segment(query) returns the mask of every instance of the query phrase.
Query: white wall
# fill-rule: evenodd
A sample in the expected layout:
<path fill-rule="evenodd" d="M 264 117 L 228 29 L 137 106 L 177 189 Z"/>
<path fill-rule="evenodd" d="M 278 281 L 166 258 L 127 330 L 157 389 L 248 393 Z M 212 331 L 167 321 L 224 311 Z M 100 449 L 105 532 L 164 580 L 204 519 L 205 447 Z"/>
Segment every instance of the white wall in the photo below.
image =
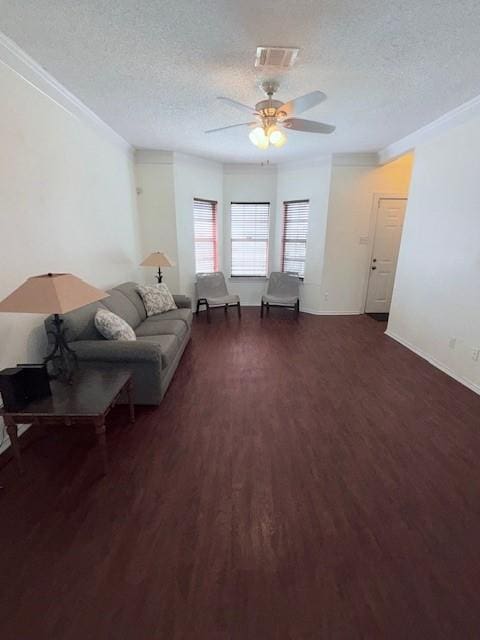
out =
<path fill-rule="evenodd" d="M 321 285 L 324 259 L 332 160 L 331 155 L 311 162 L 280 166 L 278 171 L 277 190 L 277 219 L 275 237 L 275 253 L 274 270 L 281 270 L 281 247 L 283 226 L 283 201 L 306 199 L 310 200 L 309 221 L 304 282 L 301 286 L 301 309 L 314 312 L 321 311 Z"/>
<path fill-rule="evenodd" d="M 380 167 L 369 164 L 363 167 L 361 162 L 352 164 L 350 159 L 339 158 L 334 160 L 331 179 L 323 277 L 317 299 L 320 310 L 325 313 L 362 313 L 364 308 L 370 257 L 374 235 L 374 217 L 372 208 L 375 194 L 408 194 L 413 159 L 412 155 L 405 157 Z"/>
<path fill-rule="evenodd" d="M 130 152 L 105 137 L 94 128 L 70 113 L 0 61 L 0 136 L 2 148 L 0 155 L 0 300 L 5 297 L 32 275 L 48 272 L 71 272 L 99 288 L 105 288 L 138 277 L 139 243 L 132 160 Z M 0 369 L 21 362 L 40 362 L 47 350 L 43 324 L 44 316 L 2 313 L 0 317 Z M 8 445 L 8 437 L 0 445 L 0 452 Z"/>
<path fill-rule="evenodd" d="M 480 117 L 445 132 L 430 142 L 418 146 L 415 151 L 415 162 L 388 327 L 388 333 L 480 393 L 480 361 L 472 360 L 472 349 L 480 349 L 480 185 L 479 172 L 480 138 Z M 448 346 L 451 338 L 456 339 L 455 349 Z"/>
<path fill-rule="evenodd" d="M 267 283 L 264 278 L 231 278 L 230 203 L 237 201 L 255 202 L 266 201 L 271 203 L 269 261 L 269 271 L 280 269 L 283 204 L 285 200 L 310 199 L 310 216 L 305 279 L 301 287 L 301 309 L 314 313 L 363 313 L 373 230 L 373 198 L 378 193 L 407 194 L 412 164 L 410 156 L 381 167 L 375 166 L 371 154 L 352 154 L 333 159 L 329 156 L 306 162 L 274 166 L 238 164 L 223 165 L 191 156 L 163 152 L 137 151 L 137 185 L 141 190 L 139 205 L 143 227 L 143 245 L 145 254 L 158 245 L 157 238 L 161 238 L 161 247 L 178 262 L 178 270 L 165 270 L 167 283 L 174 289 L 194 297 L 195 264 L 194 255 L 193 197 L 218 200 L 219 268 L 225 273 L 229 291 L 239 294 L 244 305 L 258 305 Z M 359 243 L 362 237 L 367 244 Z"/>
<path fill-rule="evenodd" d="M 162 269 L 163 280 L 173 292 L 179 291 L 179 275 L 177 237 L 173 160 L 173 154 L 168 152 L 158 152 L 145 150 L 135 152 L 135 172 L 138 195 L 138 205 L 141 234 L 141 246 L 142 258 L 155 251 L 164 251 L 175 263 L 175 267 Z M 143 278 L 145 282 L 154 283 L 157 270 L 149 267 L 143 269 Z"/>
<path fill-rule="evenodd" d="M 179 291 L 195 298 L 195 276 L 196 275 L 194 245 L 193 198 L 199 198 L 218 201 L 218 212 L 222 212 L 223 204 L 223 170 L 222 165 L 211 161 L 183 154 L 174 153 L 174 180 L 179 270 Z M 223 271 L 221 260 L 223 247 L 222 238 L 223 227 L 221 214 L 219 215 L 218 226 L 219 253 L 220 267 Z"/>
<path fill-rule="evenodd" d="M 266 286 L 266 278 L 230 278 L 231 252 L 231 202 L 270 202 L 269 272 L 273 268 L 275 252 L 275 227 L 276 219 L 277 171 L 275 166 L 240 165 L 225 165 L 223 181 L 224 201 L 224 256 L 225 274 L 229 291 L 239 295 L 243 305 L 259 305 Z"/>
<path fill-rule="evenodd" d="M 0 300 L 32 275 L 48 272 L 71 272 L 102 289 L 138 276 L 138 228 L 133 175 L 133 163 L 128 152 L 103 138 L 100 134 L 58 105 L 0 62 L 0 124 L 2 152 L 0 156 L 0 253 L 1 257 Z M 10 366 L 19 361 L 37 361 L 44 355 L 45 341 L 42 323 L 44 317 L 15 314 L 0 314 L 0 367 Z"/>

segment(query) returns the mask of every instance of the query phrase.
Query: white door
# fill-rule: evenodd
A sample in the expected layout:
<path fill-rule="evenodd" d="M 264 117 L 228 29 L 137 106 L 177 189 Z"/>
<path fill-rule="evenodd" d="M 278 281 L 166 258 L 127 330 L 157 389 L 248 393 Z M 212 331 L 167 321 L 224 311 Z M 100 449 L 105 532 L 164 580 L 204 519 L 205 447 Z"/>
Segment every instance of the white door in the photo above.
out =
<path fill-rule="evenodd" d="M 395 275 L 399 252 L 403 224 L 407 202 L 405 198 L 379 198 L 375 234 L 365 311 L 369 313 L 388 313 L 390 308 Z"/>

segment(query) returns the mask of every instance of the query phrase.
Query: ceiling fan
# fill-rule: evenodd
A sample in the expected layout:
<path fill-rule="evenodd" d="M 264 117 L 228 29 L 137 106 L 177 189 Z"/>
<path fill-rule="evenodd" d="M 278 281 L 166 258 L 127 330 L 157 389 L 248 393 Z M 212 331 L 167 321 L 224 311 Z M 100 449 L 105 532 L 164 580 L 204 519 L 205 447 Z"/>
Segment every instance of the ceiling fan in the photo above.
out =
<path fill-rule="evenodd" d="M 267 149 L 271 144 L 276 147 L 281 147 L 288 141 L 284 129 L 312 133 L 329 134 L 336 130 L 334 125 L 293 117 L 314 107 L 326 100 L 327 96 L 322 91 L 315 91 L 284 103 L 273 99 L 273 96 L 279 88 L 279 83 L 275 81 L 264 81 L 261 86 L 268 98 L 261 101 L 252 107 L 225 97 L 218 97 L 218 99 L 254 116 L 256 120 L 250 122 L 232 125 L 209 130 L 204 133 L 208 134 L 239 127 L 251 127 L 249 138 L 254 145 L 261 149 Z"/>

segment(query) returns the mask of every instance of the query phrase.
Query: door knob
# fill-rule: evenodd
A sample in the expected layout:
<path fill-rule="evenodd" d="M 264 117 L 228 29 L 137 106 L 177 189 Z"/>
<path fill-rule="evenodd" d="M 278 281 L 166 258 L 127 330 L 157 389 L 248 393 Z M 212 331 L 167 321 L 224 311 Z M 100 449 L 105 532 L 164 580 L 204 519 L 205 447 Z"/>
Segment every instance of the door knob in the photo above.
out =
<path fill-rule="evenodd" d="M 372 266 L 371 268 L 372 270 L 376 270 L 377 267 L 376 266 Z"/>

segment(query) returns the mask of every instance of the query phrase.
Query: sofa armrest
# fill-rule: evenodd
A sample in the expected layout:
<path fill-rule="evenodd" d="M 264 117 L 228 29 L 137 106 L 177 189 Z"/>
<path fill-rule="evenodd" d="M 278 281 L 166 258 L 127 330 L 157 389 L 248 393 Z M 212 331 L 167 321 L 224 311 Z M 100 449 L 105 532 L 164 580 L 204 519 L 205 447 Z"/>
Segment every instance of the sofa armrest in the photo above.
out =
<path fill-rule="evenodd" d="M 161 361 L 162 355 L 160 350 L 157 345 L 142 341 L 85 340 L 81 341 L 70 342 L 69 347 L 74 350 L 79 360 L 104 362 L 125 363 L 145 362 L 156 363 L 161 367 Z"/>
<path fill-rule="evenodd" d="M 191 299 L 190 297 L 185 295 L 175 294 L 173 296 L 175 303 L 178 308 L 191 308 Z"/>

